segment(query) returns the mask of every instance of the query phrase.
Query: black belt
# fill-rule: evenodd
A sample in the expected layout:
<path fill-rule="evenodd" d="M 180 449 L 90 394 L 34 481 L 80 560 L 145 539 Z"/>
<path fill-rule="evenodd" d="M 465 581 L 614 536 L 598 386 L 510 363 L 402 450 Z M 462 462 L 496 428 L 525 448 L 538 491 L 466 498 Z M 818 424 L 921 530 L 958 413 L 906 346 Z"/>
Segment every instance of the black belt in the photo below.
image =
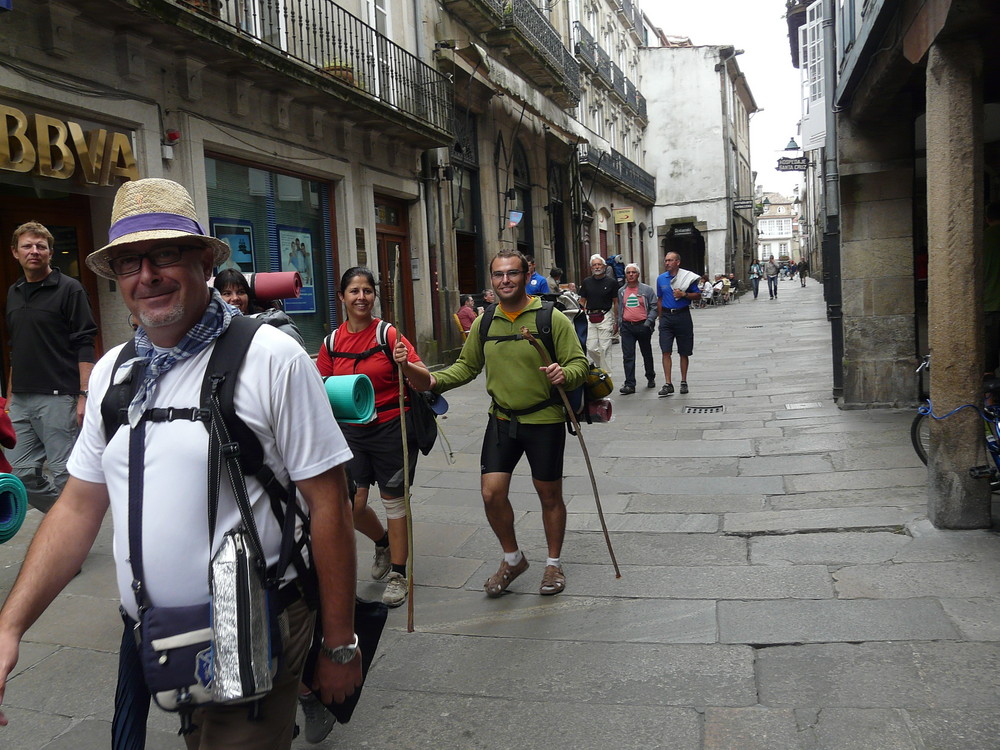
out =
<path fill-rule="evenodd" d="M 688 312 L 690 308 L 689 306 L 685 306 L 680 308 L 675 308 L 663 307 L 662 310 L 664 314 L 679 314 L 684 312 Z"/>

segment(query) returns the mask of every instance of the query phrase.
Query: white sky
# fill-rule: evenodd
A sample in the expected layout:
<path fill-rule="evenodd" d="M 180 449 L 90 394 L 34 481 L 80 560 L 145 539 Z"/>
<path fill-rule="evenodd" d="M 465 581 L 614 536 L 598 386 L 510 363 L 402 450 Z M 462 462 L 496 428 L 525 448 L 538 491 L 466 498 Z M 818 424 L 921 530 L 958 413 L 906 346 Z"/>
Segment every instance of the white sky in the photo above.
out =
<path fill-rule="evenodd" d="M 792 136 L 801 145 L 796 126 L 801 116 L 799 70 L 792 66 L 783 0 L 644 0 L 639 0 L 639 5 L 655 25 L 671 36 L 687 36 L 696 45 L 731 45 L 745 51 L 736 60 L 761 111 L 750 118 L 751 169 L 758 172 L 757 181 L 766 190 L 792 197 L 792 188 L 802 180 L 802 172 L 777 173 L 775 166 L 780 157 L 802 155 L 798 153 L 785 153 L 784 148 Z"/>

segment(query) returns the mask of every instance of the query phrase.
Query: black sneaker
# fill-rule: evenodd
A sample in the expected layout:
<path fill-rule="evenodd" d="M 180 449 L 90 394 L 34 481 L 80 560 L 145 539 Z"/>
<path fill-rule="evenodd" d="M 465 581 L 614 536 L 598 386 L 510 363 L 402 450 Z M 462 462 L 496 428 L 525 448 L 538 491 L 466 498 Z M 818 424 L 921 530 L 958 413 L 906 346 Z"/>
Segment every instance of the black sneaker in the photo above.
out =
<path fill-rule="evenodd" d="M 689 392 L 688 385 L 685 381 L 681 381 L 680 386 L 680 394 L 686 394 Z"/>
<path fill-rule="evenodd" d="M 635 393 L 635 387 L 627 385 L 620 388 L 620 393 L 623 395 L 629 395 Z"/>
<path fill-rule="evenodd" d="M 649 378 L 647 381 L 647 388 L 651 389 L 656 387 L 656 379 L 654 378 Z"/>
<path fill-rule="evenodd" d="M 664 397 L 668 396 L 673 395 L 674 391 L 674 387 L 671 383 L 667 383 L 659 390 L 658 395 L 660 397 Z"/>

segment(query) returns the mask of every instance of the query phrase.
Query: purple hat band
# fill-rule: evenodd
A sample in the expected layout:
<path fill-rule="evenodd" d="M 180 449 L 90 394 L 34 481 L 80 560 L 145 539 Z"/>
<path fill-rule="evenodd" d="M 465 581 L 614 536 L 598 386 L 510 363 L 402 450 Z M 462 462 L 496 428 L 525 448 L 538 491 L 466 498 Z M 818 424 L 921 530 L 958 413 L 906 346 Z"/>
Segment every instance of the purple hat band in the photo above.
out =
<path fill-rule="evenodd" d="M 109 230 L 109 243 L 113 243 L 122 236 L 142 231 L 173 230 L 199 235 L 206 236 L 204 228 L 195 220 L 174 213 L 152 212 L 125 217 L 115 222 Z"/>

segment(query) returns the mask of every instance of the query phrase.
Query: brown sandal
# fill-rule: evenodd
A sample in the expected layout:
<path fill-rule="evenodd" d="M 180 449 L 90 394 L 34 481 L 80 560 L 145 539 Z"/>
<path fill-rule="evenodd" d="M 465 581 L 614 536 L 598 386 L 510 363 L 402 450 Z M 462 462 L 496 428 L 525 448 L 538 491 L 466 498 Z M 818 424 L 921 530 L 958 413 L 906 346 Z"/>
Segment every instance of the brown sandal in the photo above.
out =
<path fill-rule="evenodd" d="M 507 588 L 509 584 L 528 568 L 529 564 L 527 558 L 522 555 L 522 559 L 515 565 L 511 566 L 504 560 L 502 561 L 498 571 L 485 582 L 484 587 L 487 596 L 493 598 L 499 597 Z"/>
<path fill-rule="evenodd" d="M 541 585 L 539 591 L 540 595 L 553 595 L 562 592 L 565 588 L 565 575 L 562 566 L 550 565 L 545 568 Z"/>

